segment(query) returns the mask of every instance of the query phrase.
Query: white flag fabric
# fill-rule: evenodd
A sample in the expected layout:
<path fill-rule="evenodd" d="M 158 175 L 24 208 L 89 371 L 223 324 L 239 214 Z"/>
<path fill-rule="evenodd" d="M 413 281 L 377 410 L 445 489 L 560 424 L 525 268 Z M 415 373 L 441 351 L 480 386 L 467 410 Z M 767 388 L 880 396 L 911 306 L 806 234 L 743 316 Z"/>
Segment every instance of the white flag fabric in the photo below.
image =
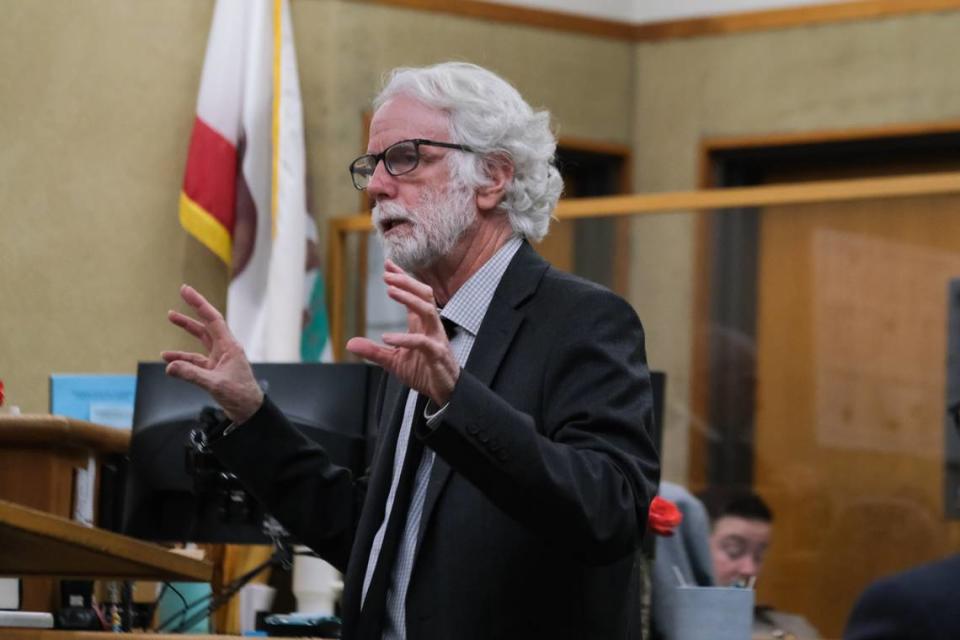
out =
<path fill-rule="evenodd" d="M 306 177 L 302 106 L 288 0 L 217 0 L 203 71 L 179 214 L 183 226 L 231 266 L 231 278 L 227 299 L 227 322 L 252 362 L 295 362 L 301 359 L 300 346 L 304 306 L 308 224 L 313 224 L 306 207 Z"/>

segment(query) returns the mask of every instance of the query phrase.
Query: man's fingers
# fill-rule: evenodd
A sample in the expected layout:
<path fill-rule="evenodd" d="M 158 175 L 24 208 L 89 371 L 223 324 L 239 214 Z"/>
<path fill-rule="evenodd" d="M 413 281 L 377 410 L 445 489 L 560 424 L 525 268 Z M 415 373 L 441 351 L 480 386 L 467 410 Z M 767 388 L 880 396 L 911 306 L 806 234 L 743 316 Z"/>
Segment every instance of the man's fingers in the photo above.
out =
<path fill-rule="evenodd" d="M 169 321 L 175 325 L 182 328 L 195 337 L 203 341 L 207 336 L 204 325 L 192 318 L 180 312 L 173 310 L 169 310 L 168 315 Z"/>
<path fill-rule="evenodd" d="M 419 319 L 426 332 L 431 335 L 443 334 L 442 322 L 432 301 L 427 301 L 408 291 L 390 286 L 387 290 L 389 297 L 402 304 L 411 312 L 415 314 Z"/>
<path fill-rule="evenodd" d="M 161 353 L 161 358 L 165 361 L 169 363 L 177 361 L 185 361 L 205 369 L 209 369 L 209 359 L 198 353 L 178 351 L 165 351 Z"/>
<path fill-rule="evenodd" d="M 419 350 L 428 353 L 431 357 L 436 358 L 441 357 L 446 349 L 445 345 L 435 339 L 422 334 L 402 333 L 386 333 L 381 336 L 383 341 L 387 346 Z"/>
<path fill-rule="evenodd" d="M 222 315 L 207 299 L 189 285 L 183 284 L 180 289 L 180 293 L 183 300 L 196 311 L 199 317 L 203 320 L 207 330 L 213 338 L 218 339 L 228 337 L 232 337 L 229 331 Z"/>
<path fill-rule="evenodd" d="M 384 275 L 384 280 L 390 286 L 394 286 L 409 291 L 424 300 L 435 306 L 435 301 L 432 288 L 428 285 L 404 273 L 396 273 L 387 271 Z"/>
<path fill-rule="evenodd" d="M 374 363 L 388 370 L 392 371 L 392 364 L 395 353 L 395 349 L 379 345 L 373 341 L 366 338 L 357 337 L 350 339 L 345 346 L 353 354 L 363 359 Z"/>
<path fill-rule="evenodd" d="M 406 272 L 398 266 L 391 260 L 387 259 L 385 262 L 385 270 L 389 272 L 400 274 L 405 274 Z"/>
<path fill-rule="evenodd" d="M 214 388 L 214 377 L 212 373 L 206 369 L 195 365 L 185 360 L 178 360 L 168 363 L 165 371 L 167 375 L 196 385 L 209 392 Z"/>

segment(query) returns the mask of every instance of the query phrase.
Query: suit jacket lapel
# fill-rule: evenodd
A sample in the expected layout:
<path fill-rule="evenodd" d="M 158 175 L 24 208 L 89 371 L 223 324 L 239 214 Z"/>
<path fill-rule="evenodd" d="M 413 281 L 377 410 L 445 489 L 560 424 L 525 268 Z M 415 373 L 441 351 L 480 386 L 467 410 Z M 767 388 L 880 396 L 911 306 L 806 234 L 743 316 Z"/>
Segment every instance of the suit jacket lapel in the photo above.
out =
<path fill-rule="evenodd" d="M 377 450 L 371 465 L 371 474 L 368 480 L 367 490 L 344 583 L 343 605 L 345 619 L 358 620 L 363 584 L 372 541 L 383 519 L 383 513 L 392 480 L 393 460 L 409 388 L 385 373 L 387 380 L 384 392 L 377 438 Z"/>
<path fill-rule="evenodd" d="M 514 257 L 502 278 L 488 308 L 464 369 L 489 387 L 511 343 L 525 316 L 521 306 L 535 291 L 549 264 L 538 255 L 525 241 Z M 419 554 L 420 545 L 438 499 L 449 479 L 452 469 L 441 457 L 435 455 L 422 513 L 415 556 Z"/>

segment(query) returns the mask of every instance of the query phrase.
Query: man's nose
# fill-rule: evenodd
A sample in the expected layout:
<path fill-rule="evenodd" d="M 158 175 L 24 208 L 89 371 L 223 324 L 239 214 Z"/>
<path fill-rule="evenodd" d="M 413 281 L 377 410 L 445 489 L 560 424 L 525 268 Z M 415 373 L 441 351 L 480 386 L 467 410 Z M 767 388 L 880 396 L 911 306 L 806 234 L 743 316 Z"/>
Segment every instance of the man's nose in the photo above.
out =
<path fill-rule="evenodd" d="M 366 190 L 371 200 L 375 202 L 385 198 L 391 198 L 395 196 L 396 192 L 396 182 L 394 176 L 390 175 L 384 165 L 384 161 L 380 161 L 375 167 L 369 183 Z"/>
<path fill-rule="evenodd" d="M 759 571 L 759 564 L 748 554 L 742 558 L 738 564 L 738 572 L 742 577 L 749 578 L 757 575 Z"/>

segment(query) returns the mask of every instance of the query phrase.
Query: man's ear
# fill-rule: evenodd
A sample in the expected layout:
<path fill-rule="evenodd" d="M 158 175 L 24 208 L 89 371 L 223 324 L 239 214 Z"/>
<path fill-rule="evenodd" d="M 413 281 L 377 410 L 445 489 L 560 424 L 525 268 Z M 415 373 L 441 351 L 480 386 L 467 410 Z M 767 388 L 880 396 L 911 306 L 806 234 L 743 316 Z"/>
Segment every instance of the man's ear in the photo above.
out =
<path fill-rule="evenodd" d="M 513 177 L 514 171 L 512 163 L 506 157 L 496 157 L 490 159 L 486 167 L 486 171 L 489 182 L 477 189 L 477 206 L 479 211 L 486 212 L 495 210 L 504 199 L 506 189 Z"/>

